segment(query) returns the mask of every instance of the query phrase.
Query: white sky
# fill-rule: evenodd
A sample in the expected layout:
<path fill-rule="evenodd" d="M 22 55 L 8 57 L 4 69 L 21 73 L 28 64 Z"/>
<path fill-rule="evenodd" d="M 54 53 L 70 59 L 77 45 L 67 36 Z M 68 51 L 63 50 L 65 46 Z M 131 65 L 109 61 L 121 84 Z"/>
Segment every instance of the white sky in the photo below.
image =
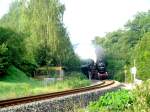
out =
<path fill-rule="evenodd" d="M 82 59 L 83 58 L 90 58 L 88 57 L 95 59 L 94 49 L 91 45 L 91 40 L 93 40 L 95 36 L 103 36 L 108 32 L 116 30 L 123 27 L 124 24 L 130 19 L 139 11 L 147 11 L 150 7 L 150 0 L 61 0 L 65 3 L 66 9 L 66 10 L 64 14 L 64 22 L 68 29 L 70 33 L 71 40 L 73 44 L 78 43 L 79 43 L 79 45 L 76 50 L 76 51 Z"/>
<path fill-rule="evenodd" d="M 71 38 L 72 43 L 74 44 L 79 43 L 78 48 L 77 46 L 76 51 L 81 58 L 94 58 L 94 51 L 92 46 L 91 45 L 91 40 L 96 36 L 104 36 L 105 33 L 108 32 L 116 30 L 119 28 L 122 28 L 125 23 L 130 19 L 139 11 L 147 11 L 150 7 L 150 0 L 61 0 L 65 5 L 66 6 L 66 10 L 64 14 L 64 21 L 65 25 L 67 28 Z M 9 5 L 12 0 L 0 0 L 0 17 L 5 13 L 9 10 L 8 9 Z"/>
<path fill-rule="evenodd" d="M 8 13 L 9 5 L 12 1 L 13 0 L 0 0 L 0 19 L 7 11 Z"/>

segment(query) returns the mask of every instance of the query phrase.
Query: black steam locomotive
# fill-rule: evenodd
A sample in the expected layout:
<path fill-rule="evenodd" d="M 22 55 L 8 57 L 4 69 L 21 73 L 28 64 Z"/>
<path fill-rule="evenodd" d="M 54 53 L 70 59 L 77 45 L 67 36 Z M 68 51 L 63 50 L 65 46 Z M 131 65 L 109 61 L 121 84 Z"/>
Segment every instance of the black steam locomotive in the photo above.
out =
<path fill-rule="evenodd" d="M 101 80 L 108 79 L 108 75 L 106 71 L 106 63 L 102 60 L 98 60 L 95 64 L 94 62 L 91 58 L 89 61 L 88 59 L 88 63 L 81 66 L 81 70 L 83 73 L 84 74 L 88 77 L 86 78 L 92 79 L 96 79 Z"/>

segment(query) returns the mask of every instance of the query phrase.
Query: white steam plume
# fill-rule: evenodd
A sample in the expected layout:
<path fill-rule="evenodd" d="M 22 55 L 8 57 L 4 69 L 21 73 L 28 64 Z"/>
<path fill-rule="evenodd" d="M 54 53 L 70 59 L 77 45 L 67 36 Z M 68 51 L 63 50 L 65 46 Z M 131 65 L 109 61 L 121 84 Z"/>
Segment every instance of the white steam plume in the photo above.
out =
<path fill-rule="evenodd" d="M 105 55 L 104 49 L 100 46 L 98 45 L 96 45 L 95 48 L 96 61 L 97 61 L 101 59 L 104 59 Z"/>

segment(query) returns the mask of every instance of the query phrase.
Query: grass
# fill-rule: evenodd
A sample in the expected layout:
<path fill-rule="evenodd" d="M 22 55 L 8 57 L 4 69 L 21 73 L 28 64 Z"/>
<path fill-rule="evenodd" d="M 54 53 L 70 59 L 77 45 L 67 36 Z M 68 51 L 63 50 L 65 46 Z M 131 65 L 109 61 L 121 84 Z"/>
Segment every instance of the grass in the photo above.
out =
<path fill-rule="evenodd" d="M 99 98 L 99 100 L 95 102 L 91 102 L 89 106 L 88 105 L 86 109 L 77 109 L 77 112 L 150 112 L 150 80 L 146 80 L 142 85 L 138 86 L 133 90 L 129 91 L 124 90 L 120 90 L 115 92 L 108 93 L 103 96 Z"/>
<path fill-rule="evenodd" d="M 14 66 L 10 66 L 8 70 L 6 76 L 0 79 L 0 100 L 15 98 L 27 96 L 39 94 L 45 93 L 52 92 L 60 91 L 70 89 L 77 88 L 90 85 L 92 83 L 84 77 L 84 75 L 75 72 L 70 74 L 64 78 L 64 80 L 51 83 L 50 82 L 47 86 L 43 81 L 32 79 L 26 76 L 27 75 L 15 67 Z"/>
<path fill-rule="evenodd" d="M 150 112 L 150 80 L 145 81 L 142 85 L 136 87 L 136 89 L 132 91 L 132 95 L 133 93 L 136 97 L 136 99 L 133 104 L 130 108 L 125 109 L 125 112 Z"/>

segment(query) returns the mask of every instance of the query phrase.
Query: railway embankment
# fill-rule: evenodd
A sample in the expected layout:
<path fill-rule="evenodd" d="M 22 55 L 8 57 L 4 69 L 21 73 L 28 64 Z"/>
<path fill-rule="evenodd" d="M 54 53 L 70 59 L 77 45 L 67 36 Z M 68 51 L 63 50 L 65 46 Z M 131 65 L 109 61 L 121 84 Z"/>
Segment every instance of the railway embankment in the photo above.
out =
<path fill-rule="evenodd" d="M 31 103 L 27 103 L 14 106 L 11 106 L 3 108 L 0 109 L 0 112 L 73 112 L 78 108 L 82 108 L 86 107 L 89 103 L 91 101 L 96 101 L 99 97 L 99 96 L 103 95 L 108 92 L 114 91 L 121 88 L 122 86 L 122 84 L 116 81 L 115 82 L 115 83 L 109 86 L 108 86 L 98 89 L 91 90 L 87 92 L 82 92 L 74 94 L 62 96 L 44 100 L 32 102 Z"/>

